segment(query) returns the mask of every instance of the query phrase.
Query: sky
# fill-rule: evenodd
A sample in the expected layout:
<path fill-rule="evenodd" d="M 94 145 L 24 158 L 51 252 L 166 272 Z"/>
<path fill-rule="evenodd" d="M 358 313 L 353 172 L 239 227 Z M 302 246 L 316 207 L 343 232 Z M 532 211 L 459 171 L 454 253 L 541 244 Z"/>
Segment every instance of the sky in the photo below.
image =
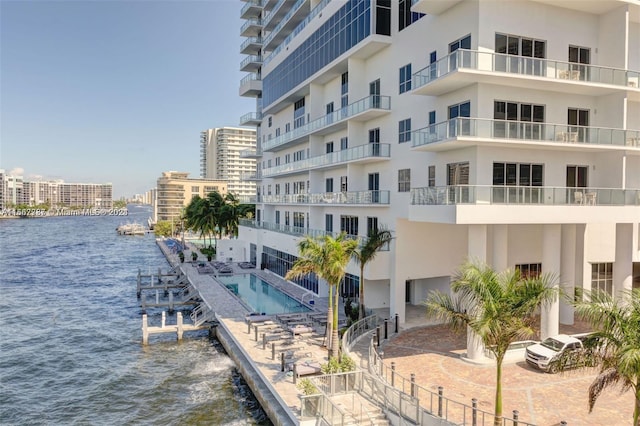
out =
<path fill-rule="evenodd" d="M 191 173 L 191 177 L 200 177 L 200 132 L 208 128 L 239 125 L 241 115 L 255 110 L 255 99 L 238 96 L 239 83 L 245 73 L 239 71 L 241 59 L 240 12 L 243 3 L 238 0 L 163 1 L 135 0 L 72 0 L 62 1 L 0 0 L 0 169 L 23 175 L 26 180 L 43 179 L 62 179 L 66 182 L 97 183 L 113 183 L 114 200 L 152 189 L 163 171 L 175 170 Z"/>

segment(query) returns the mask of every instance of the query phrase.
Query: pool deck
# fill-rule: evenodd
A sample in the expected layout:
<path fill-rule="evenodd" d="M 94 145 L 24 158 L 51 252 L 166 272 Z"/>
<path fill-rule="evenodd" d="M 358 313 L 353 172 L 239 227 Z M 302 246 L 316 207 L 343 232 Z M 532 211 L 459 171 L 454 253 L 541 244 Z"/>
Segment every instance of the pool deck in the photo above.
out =
<path fill-rule="evenodd" d="M 292 373 L 281 372 L 281 362 L 279 358 L 271 360 L 272 352 L 270 346 L 264 349 L 261 341 L 255 342 L 254 330 L 247 334 L 247 323 L 245 318 L 249 311 L 224 285 L 216 281 L 213 274 L 200 274 L 195 265 L 189 262 L 180 263 L 177 255 L 171 252 L 159 239 L 158 244 L 172 266 L 180 268 L 187 276 L 191 284 L 198 292 L 203 302 L 215 315 L 218 325 L 216 329 L 217 338 L 223 345 L 273 423 L 277 425 L 295 425 L 300 424 L 298 417 L 300 413 L 300 401 L 299 397 L 302 393 L 293 382 Z M 240 268 L 237 264 L 232 264 L 234 274 L 254 274 L 295 299 L 307 302 L 311 299 L 311 293 L 266 270 Z M 328 362 L 327 349 L 320 344 L 318 339 L 296 336 L 295 343 L 302 360 L 324 363 Z M 315 296 L 313 310 L 322 313 L 327 313 L 328 299 Z M 190 259 L 190 252 L 185 252 L 185 258 Z M 320 335 L 325 333 L 323 329 L 318 331 Z M 189 245 L 190 250 L 195 247 Z"/>

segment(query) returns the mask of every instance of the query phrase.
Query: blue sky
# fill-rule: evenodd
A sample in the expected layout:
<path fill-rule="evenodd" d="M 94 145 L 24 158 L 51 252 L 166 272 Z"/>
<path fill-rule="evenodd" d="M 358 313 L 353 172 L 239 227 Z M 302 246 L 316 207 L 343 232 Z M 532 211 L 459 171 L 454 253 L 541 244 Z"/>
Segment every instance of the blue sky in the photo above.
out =
<path fill-rule="evenodd" d="M 22 171 L 25 178 L 40 176 L 74 182 L 113 183 L 114 198 L 140 193 L 152 188 L 163 170 L 189 171 L 194 178 L 199 176 L 199 132 L 211 127 L 237 126 L 241 115 L 255 110 L 255 99 L 238 97 L 239 80 L 245 75 L 238 70 L 242 57 L 239 47 L 243 39 L 239 36 L 241 2 L 237 0 L 176 1 L 116 0 L 50 1 L 0 0 L 0 169 Z"/>

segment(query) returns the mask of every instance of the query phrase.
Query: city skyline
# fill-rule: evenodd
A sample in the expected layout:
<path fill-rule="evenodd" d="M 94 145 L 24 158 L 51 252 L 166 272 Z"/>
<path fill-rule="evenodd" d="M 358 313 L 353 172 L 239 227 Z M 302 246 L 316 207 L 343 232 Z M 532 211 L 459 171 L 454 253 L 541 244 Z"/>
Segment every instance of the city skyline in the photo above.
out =
<path fill-rule="evenodd" d="M 254 107 L 252 101 L 238 96 L 238 82 L 243 74 L 237 69 L 242 57 L 237 50 L 242 39 L 237 32 L 241 2 L 219 0 L 198 2 L 1 2 L 1 59 L 0 168 L 33 179 L 113 183 L 114 199 L 144 192 L 152 188 L 159 173 L 166 170 L 185 171 L 197 176 L 199 169 L 199 140 L 201 129 L 238 125 L 240 116 Z M 223 17 L 214 22 L 211 17 Z"/>

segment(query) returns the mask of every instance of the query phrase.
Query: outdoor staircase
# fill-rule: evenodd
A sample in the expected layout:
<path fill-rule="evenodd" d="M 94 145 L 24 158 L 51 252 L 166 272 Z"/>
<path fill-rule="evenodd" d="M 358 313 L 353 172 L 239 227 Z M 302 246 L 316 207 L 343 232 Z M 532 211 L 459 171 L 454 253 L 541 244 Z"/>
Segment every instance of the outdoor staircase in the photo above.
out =
<path fill-rule="evenodd" d="M 206 306 L 205 304 L 201 303 L 191 312 L 190 317 L 194 326 L 199 326 L 205 323 L 214 319 L 215 313 Z"/>

